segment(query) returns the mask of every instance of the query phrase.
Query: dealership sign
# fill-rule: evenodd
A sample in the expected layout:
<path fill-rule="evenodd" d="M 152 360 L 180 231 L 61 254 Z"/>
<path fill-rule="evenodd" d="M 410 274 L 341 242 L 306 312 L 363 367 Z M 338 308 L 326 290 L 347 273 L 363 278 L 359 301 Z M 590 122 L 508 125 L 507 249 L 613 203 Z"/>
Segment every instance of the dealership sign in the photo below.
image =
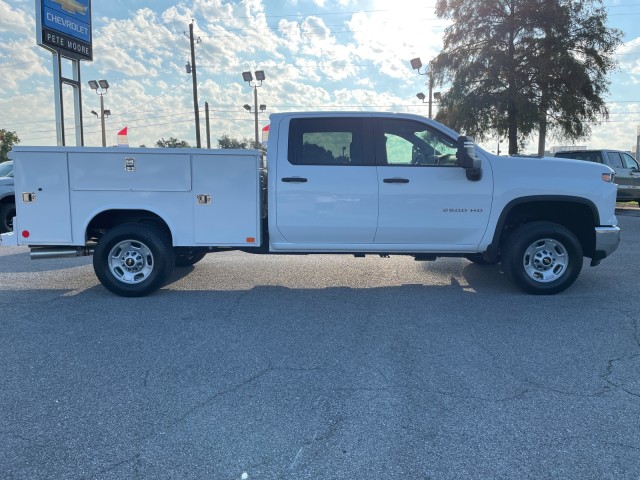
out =
<path fill-rule="evenodd" d="M 47 49 L 56 51 L 60 56 L 80 60 L 93 60 L 92 43 L 91 16 L 91 0 L 36 0 L 37 43 Z"/>

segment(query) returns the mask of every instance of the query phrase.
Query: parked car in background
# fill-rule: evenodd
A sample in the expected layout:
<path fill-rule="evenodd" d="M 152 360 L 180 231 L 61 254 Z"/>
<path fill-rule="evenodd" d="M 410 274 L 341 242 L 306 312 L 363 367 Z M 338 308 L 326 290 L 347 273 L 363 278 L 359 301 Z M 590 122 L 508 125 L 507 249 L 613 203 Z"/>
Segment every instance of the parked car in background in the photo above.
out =
<path fill-rule="evenodd" d="M 618 202 L 637 201 L 640 207 L 640 165 L 632 156 L 625 152 L 614 150 L 577 150 L 575 151 L 564 151 L 555 153 L 555 157 L 576 159 L 605 164 L 614 170 L 615 174 L 615 178 L 614 182 L 618 185 L 617 198 Z"/>
<path fill-rule="evenodd" d="M 13 173 L 13 161 L 8 161 L 0 163 L 0 233 L 8 232 L 13 230 L 13 219 L 16 213 L 15 200 L 15 193 Z"/>

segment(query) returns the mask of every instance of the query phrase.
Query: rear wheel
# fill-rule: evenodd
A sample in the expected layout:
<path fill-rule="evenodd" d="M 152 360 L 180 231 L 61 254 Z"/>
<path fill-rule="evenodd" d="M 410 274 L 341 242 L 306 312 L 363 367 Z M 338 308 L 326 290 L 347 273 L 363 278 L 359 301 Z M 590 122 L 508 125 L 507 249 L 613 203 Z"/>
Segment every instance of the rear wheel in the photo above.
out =
<path fill-rule="evenodd" d="M 153 225 L 133 223 L 127 223 L 114 227 L 98 240 L 93 257 L 94 270 L 101 283 L 109 290 L 118 295 L 128 297 L 137 297 L 147 295 L 161 288 L 173 271 L 174 263 L 174 254 L 169 235 L 159 228 Z"/>
<path fill-rule="evenodd" d="M 14 203 L 8 203 L 0 205 L 0 233 L 4 233 L 9 232 L 13 230 L 13 219 L 16 214 L 16 208 Z"/>
<path fill-rule="evenodd" d="M 528 293 L 546 295 L 559 293 L 568 288 L 577 278 L 581 270 L 583 262 L 583 253 L 581 244 L 574 234 L 569 230 L 561 225 L 549 222 L 533 222 L 519 227 L 507 240 L 503 248 L 502 259 L 502 264 L 505 275 L 517 286 Z"/>

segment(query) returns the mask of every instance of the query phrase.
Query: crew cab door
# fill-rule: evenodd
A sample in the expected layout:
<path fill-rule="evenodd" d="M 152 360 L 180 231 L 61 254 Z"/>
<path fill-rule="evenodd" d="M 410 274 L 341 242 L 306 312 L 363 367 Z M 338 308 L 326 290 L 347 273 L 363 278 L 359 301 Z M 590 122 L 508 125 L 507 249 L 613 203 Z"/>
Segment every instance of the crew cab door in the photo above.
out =
<path fill-rule="evenodd" d="M 492 201 L 493 185 L 490 168 L 485 168 L 483 176 L 478 182 L 468 180 L 464 169 L 456 165 L 457 141 L 419 121 L 396 118 L 373 118 L 374 127 L 376 158 L 378 166 L 379 210 L 378 228 L 375 238 L 375 244 L 412 244 L 429 245 L 445 251 L 453 246 L 461 248 L 477 245 L 481 240 L 487 227 Z"/>
<path fill-rule="evenodd" d="M 291 118 L 289 126 L 288 145 L 279 145 L 278 150 L 286 153 L 278 156 L 276 171 L 276 222 L 277 230 L 286 242 L 300 244 L 320 244 L 325 245 L 348 244 L 372 244 L 376 230 L 378 213 L 378 184 L 370 133 L 365 133 L 371 127 L 368 119 L 360 117 L 316 118 Z"/>

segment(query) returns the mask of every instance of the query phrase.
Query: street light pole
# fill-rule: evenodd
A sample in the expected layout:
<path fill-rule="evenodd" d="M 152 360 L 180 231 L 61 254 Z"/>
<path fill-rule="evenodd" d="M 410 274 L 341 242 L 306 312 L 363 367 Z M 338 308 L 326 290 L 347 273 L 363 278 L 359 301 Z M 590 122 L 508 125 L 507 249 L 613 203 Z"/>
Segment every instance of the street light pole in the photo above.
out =
<path fill-rule="evenodd" d="M 246 82 L 253 88 L 254 92 L 254 148 L 260 148 L 258 117 L 260 111 L 264 111 L 266 109 L 266 105 L 260 105 L 260 109 L 258 106 L 258 101 L 257 88 L 261 86 L 266 77 L 265 76 L 264 71 L 258 70 L 260 71 L 255 71 L 255 80 L 260 83 L 253 82 L 254 78 L 252 72 L 248 71 L 242 73 L 243 79 Z M 244 108 L 249 111 L 252 109 L 249 105 L 245 105 Z"/>
<path fill-rule="evenodd" d="M 102 146 L 106 148 L 106 141 L 105 120 L 104 98 L 104 96 L 103 95 L 100 95 L 101 120 L 102 142 Z"/>
<path fill-rule="evenodd" d="M 254 84 L 254 113 L 255 141 L 255 147 L 253 148 L 258 148 L 259 143 L 258 120 L 258 103 L 257 92 L 257 88 Z"/>
<path fill-rule="evenodd" d="M 106 139 L 105 120 L 105 116 L 109 115 L 110 111 L 105 111 L 104 106 L 104 95 L 106 94 L 109 87 L 109 84 L 107 80 L 102 79 L 97 81 L 93 80 L 88 81 L 89 87 L 97 93 L 100 97 L 100 118 L 101 122 L 102 142 L 102 146 L 106 148 Z"/>
<path fill-rule="evenodd" d="M 421 72 L 420 69 L 423 65 L 420 58 L 418 57 L 411 60 L 410 62 L 413 69 L 418 71 L 419 75 L 428 75 L 428 85 L 429 89 L 428 100 L 428 118 L 432 119 L 433 90 L 434 83 L 433 78 L 432 66 L 431 62 L 424 72 Z M 424 94 L 419 94 L 423 97 L 419 97 L 425 104 L 424 99 Z"/>

